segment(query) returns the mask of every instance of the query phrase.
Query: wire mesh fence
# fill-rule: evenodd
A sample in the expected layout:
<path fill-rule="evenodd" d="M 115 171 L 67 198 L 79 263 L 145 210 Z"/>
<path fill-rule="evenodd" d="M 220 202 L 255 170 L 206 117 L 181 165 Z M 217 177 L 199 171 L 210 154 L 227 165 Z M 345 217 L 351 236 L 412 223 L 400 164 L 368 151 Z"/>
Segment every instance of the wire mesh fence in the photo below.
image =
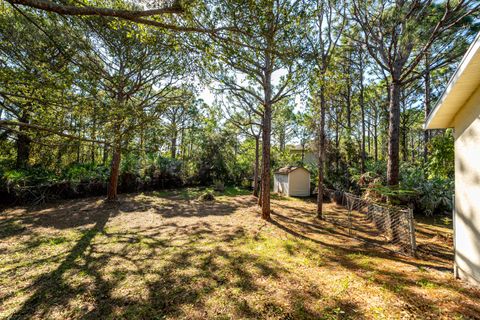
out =
<path fill-rule="evenodd" d="M 347 213 L 344 211 L 328 212 L 325 218 L 330 221 L 347 229 L 350 235 L 363 241 L 374 243 L 395 251 L 399 251 L 414 256 L 416 250 L 415 223 L 412 209 L 389 206 L 382 205 L 368 201 L 352 194 L 341 191 L 329 189 L 324 189 L 324 191 L 329 197 L 333 201 L 338 205 L 347 209 Z"/>

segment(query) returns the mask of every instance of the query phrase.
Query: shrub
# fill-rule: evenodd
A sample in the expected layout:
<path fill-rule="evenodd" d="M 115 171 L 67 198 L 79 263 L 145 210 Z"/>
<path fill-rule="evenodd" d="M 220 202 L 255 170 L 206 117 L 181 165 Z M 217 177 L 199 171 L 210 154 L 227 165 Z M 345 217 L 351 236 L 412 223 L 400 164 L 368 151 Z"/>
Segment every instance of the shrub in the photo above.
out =
<path fill-rule="evenodd" d="M 18 187 L 28 186 L 33 185 L 40 184 L 57 181 L 57 178 L 54 172 L 53 172 L 41 167 L 30 167 L 32 168 L 6 170 L 3 172 L 2 179 L 3 185 L 8 189 Z"/>
<path fill-rule="evenodd" d="M 214 201 L 215 199 L 214 194 L 208 191 L 204 193 L 199 196 L 199 200 L 204 201 Z"/>
<path fill-rule="evenodd" d="M 86 164 L 73 164 L 64 169 L 62 175 L 62 179 L 73 183 L 86 182 L 96 182 L 107 181 L 109 174 L 109 168 L 102 165 L 97 165 L 88 163 Z"/>
<path fill-rule="evenodd" d="M 403 165 L 400 172 L 401 176 L 401 185 L 402 189 L 411 190 L 413 194 L 410 196 L 409 201 L 414 204 L 416 210 L 424 213 L 427 215 L 431 215 L 435 213 L 439 213 L 450 212 L 452 209 L 453 179 L 442 176 L 428 176 L 424 173 L 428 171 L 419 166 Z"/>

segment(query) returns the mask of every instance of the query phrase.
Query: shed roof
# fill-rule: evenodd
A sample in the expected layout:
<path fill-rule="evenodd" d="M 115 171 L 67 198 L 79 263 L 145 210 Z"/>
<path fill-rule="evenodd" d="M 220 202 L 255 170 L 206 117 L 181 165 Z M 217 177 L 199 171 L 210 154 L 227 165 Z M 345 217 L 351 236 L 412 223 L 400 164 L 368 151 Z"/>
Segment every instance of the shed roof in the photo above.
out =
<path fill-rule="evenodd" d="M 430 129 L 447 128 L 453 126 L 452 122 L 458 112 L 461 108 L 468 100 L 480 85 L 480 32 L 473 42 L 460 63 L 455 73 L 450 80 L 445 91 L 428 117 L 424 126 L 425 129 Z"/>
<path fill-rule="evenodd" d="M 308 170 L 303 167 L 295 166 L 286 166 L 284 167 L 279 169 L 274 173 L 277 174 L 282 174 L 287 175 L 293 171 L 297 170 L 298 169 L 302 169 L 308 172 L 309 172 Z"/>

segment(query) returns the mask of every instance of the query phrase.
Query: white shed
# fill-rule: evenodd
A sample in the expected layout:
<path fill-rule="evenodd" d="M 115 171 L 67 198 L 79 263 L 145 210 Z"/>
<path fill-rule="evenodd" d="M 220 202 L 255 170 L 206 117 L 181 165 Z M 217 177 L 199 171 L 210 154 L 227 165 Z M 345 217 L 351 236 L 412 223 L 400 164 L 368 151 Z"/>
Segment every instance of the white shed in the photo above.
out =
<path fill-rule="evenodd" d="M 439 102 L 427 119 L 424 129 L 454 128 L 455 150 L 455 193 L 454 216 L 454 246 L 455 250 L 454 269 L 456 276 L 480 285 L 480 151 L 480 33 L 466 54 L 448 85 Z"/>
<path fill-rule="evenodd" d="M 305 197 L 310 196 L 310 172 L 302 167 L 297 167 L 289 166 L 279 169 L 274 175 L 274 192 L 289 196 Z"/>

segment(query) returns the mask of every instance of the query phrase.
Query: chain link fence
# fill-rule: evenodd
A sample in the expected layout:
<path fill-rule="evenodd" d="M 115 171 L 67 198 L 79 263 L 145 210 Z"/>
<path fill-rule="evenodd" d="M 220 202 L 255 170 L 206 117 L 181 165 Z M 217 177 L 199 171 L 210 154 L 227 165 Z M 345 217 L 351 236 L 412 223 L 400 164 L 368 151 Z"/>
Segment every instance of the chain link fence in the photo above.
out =
<path fill-rule="evenodd" d="M 382 205 L 368 201 L 352 194 L 341 191 L 329 189 L 324 189 L 325 194 L 338 205 L 347 209 L 347 213 L 344 211 L 333 211 L 326 214 L 325 218 L 333 223 L 348 229 L 349 235 L 361 240 L 379 245 L 388 249 L 414 256 L 416 251 L 415 222 L 412 209 L 389 206 Z"/>

